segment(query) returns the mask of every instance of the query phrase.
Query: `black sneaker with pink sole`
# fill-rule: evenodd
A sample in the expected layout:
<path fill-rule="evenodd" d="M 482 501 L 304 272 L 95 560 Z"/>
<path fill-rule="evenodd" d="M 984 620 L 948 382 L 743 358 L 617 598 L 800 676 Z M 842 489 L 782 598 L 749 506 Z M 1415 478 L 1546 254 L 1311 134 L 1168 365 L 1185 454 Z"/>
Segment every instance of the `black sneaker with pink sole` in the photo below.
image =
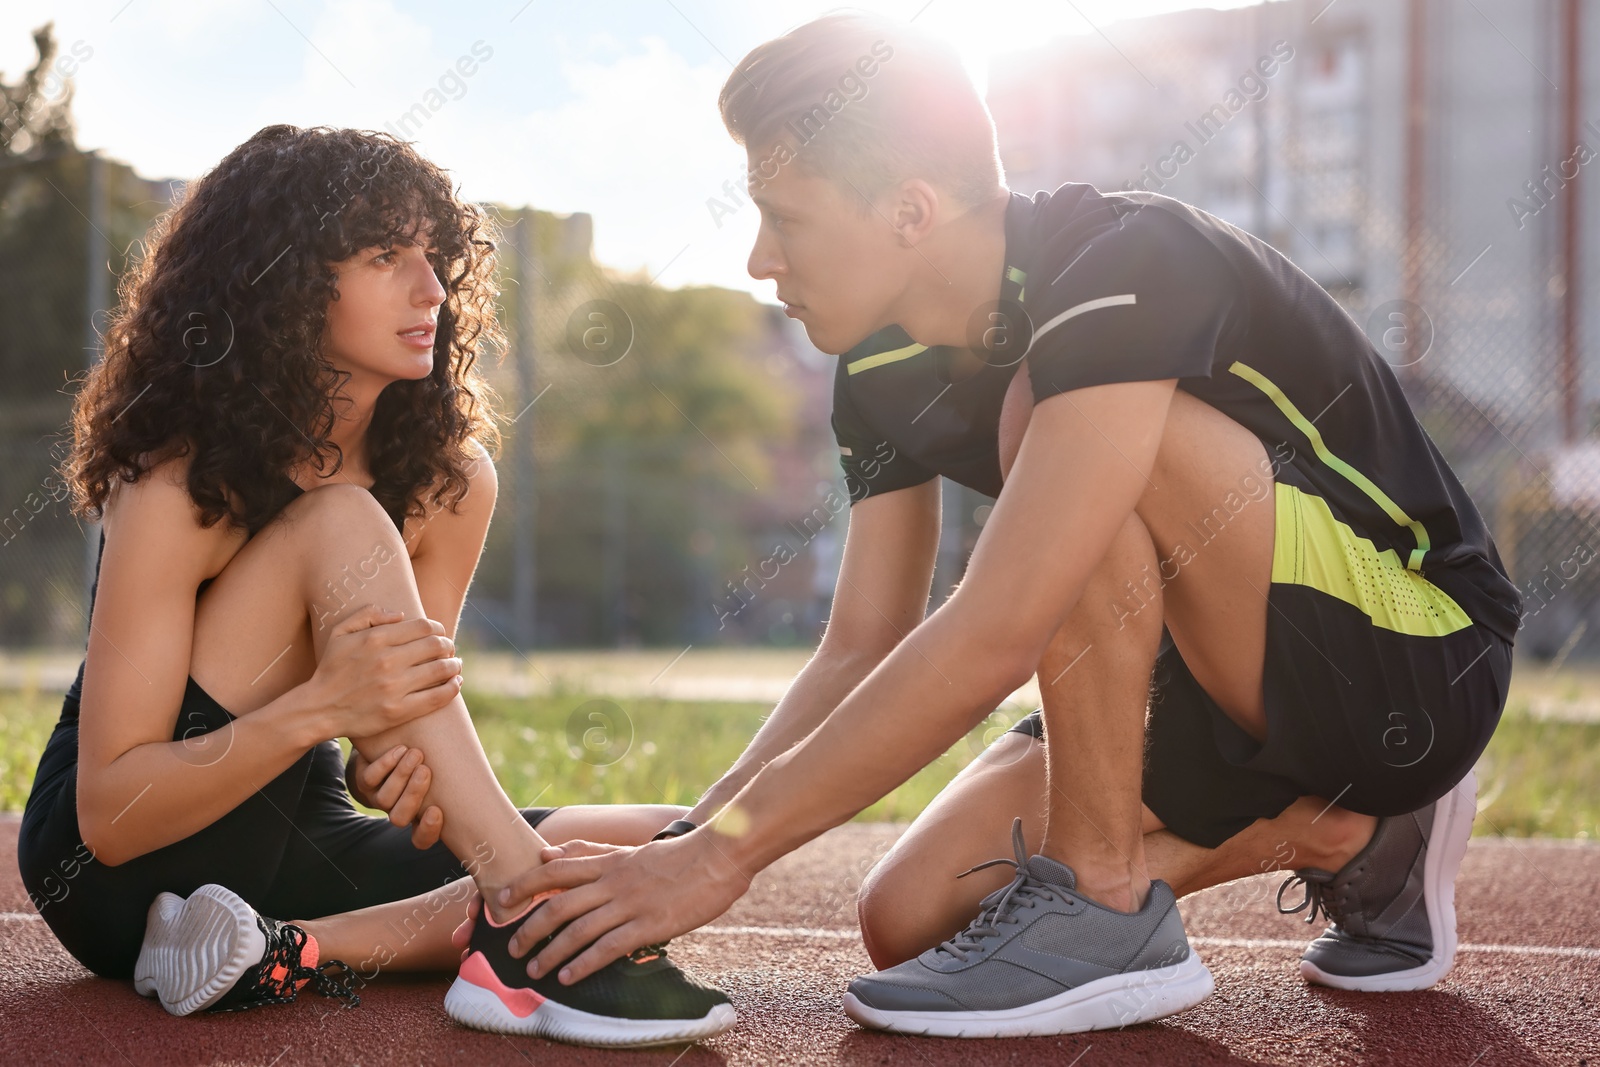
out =
<path fill-rule="evenodd" d="M 447 1013 L 459 1023 L 476 1029 L 537 1036 L 577 1044 L 614 1047 L 639 1047 L 693 1042 L 723 1032 L 737 1021 L 734 1008 L 722 992 L 688 975 L 667 958 L 665 945 L 644 947 L 572 985 L 562 985 L 554 974 L 531 979 L 526 965 L 556 934 L 546 937 L 521 959 L 510 956 L 509 941 L 525 919 L 542 903 L 540 899 L 503 925 L 493 922 L 485 911 L 476 921 L 458 976 L 444 999 Z"/>

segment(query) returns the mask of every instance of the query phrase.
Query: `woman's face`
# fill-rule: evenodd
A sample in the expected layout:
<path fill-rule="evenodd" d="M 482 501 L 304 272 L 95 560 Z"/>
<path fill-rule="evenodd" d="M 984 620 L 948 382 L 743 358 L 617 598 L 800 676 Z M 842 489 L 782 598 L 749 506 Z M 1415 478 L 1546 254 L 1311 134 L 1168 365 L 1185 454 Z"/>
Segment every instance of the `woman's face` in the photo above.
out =
<path fill-rule="evenodd" d="M 437 309 L 445 301 L 446 293 L 434 272 L 435 253 L 425 228 L 411 241 L 397 241 L 391 248 L 371 247 L 333 265 L 338 297 L 329 304 L 323 352 L 334 368 L 351 373 L 354 382 L 365 379 L 381 387 L 392 380 L 425 378 L 433 369 Z"/>

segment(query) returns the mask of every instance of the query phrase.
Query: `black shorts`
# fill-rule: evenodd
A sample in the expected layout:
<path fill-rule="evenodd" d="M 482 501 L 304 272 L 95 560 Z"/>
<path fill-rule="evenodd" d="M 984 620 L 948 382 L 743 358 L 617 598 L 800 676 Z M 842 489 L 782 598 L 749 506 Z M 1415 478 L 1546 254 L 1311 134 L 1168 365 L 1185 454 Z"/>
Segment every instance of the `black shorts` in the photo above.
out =
<path fill-rule="evenodd" d="M 148 906 L 161 891 L 186 896 L 205 883 L 219 883 L 239 894 L 259 912 L 272 918 L 308 920 L 407 898 L 439 888 L 466 875 L 463 864 L 441 843 L 422 851 L 411 845 L 411 830 L 356 811 L 345 786 L 341 749 L 336 741 L 323 741 L 226 815 L 193 835 L 114 867 L 96 862 L 79 834 L 76 812 L 77 708 L 72 706 L 47 743 L 24 814 L 17 846 L 23 882 L 35 907 L 68 951 L 94 973 L 110 978 L 131 978 L 144 933 Z M 189 678 L 173 739 L 190 740 L 226 725 L 235 718 Z M 529 826 L 537 826 L 554 808 L 522 809 Z"/>
<path fill-rule="evenodd" d="M 1145 805 L 1179 838 L 1213 848 L 1260 818 L 1273 818 L 1301 796 L 1314 795 L 1356 812 L 1383 817 L 1415 811 L 1441 797 L 1463 779 L 1486 747 L 1505 706 L 1512 666 L 1512 643 L 1471 621 L 1446 596 L 1414 573 L 1380 571 L 1370 560 L 1340 579 L 1367 583 L 1345 595 L 1363 602 L 1366 610 L 1313 584 L 1339 585 L 1322 575 L 1310 575 L 1300 562 L 1304 557 L 1345 558 L 1342 546 L 1315 542 L 1328 535 L 1294 519 L 1294 488 L 1280 485 L 1278 530 L 1267 615 L 1263 694 L 1267 733 L 1259 744 L 1234 722 L 1198 684 L 1170 639 L 1164 641 L 1152 675 L 1142 793 Z M 1042 713 L 1036 710 L 1011 729 L 1042 738 Z"/>

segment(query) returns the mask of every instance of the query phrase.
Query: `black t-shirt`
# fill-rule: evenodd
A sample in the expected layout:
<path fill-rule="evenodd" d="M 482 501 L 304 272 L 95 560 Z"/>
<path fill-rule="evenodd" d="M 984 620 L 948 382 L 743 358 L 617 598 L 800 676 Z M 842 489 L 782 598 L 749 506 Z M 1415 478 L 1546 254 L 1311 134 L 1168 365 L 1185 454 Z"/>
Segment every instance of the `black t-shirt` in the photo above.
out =
<path fill-rule="evenodd" d="M 1334 518 L 1447 593 L 1473 621 L 1512 641 L 1523 607 L 1478 510 L 1413 413 L 1390 366 L 1334 298 L 1271 246 L 1212 215 L 1171 198 L 1140 191 L 1103 194 L 1088 184 L 1069 184 L 1030 197 L 1013 192 L 1008 205 L 1002 302 L 1017 301 L 1028 325 L 1021 352 L 991 354 L 976 373 L 955 381 L 947 351 L 914 344 L 899 326 L 879 331 L 840 357 L 835 382 L 833 422 L 852 502 L 944 476 L 992 497 L 999 495 L 998 422 L 1006 388 L 1025 358 L 1035 400 L 1098 384 L 1168 379 L 1257 434 L 1281 479 L 1324 501 Z"/>

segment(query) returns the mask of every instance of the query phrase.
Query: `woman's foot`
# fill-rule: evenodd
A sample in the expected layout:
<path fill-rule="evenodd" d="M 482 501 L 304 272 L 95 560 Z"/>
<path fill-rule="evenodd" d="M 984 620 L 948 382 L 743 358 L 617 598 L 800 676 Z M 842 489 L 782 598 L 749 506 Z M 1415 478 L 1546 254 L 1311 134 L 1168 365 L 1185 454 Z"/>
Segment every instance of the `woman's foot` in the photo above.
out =
<path fill-rule="evenodd" d="M 534 979 L 527 975 L 527 960 L 511 956 L 508 943 L 522 922 L 541 901 L 537 900 L 506 923 L 496 923 L 485 913 L 476 918 L 460 971 L 445 1000 L 446 1010 L 455 1021 L 475 1029 L 540 1036 L 585 1045 L 636 1047 L 697 1041 L 729 1029 L 737 1019 L 725 994 L 683 973 L 666 958 L 664 945 L 642 949 L 569 986 L 561 985 L 554 974 Z M 528 956 L 536 955 L 555 933 L 535 945 Z"/>
<path fill-rule="evenodd" d="M 208 883 L 186 898 L 161 892 L 148 910 L 145 938 L 134 971 L 135 990 L 144 996 L 158 997 L 168 1012 L 181 1016 L 198 1011 L 236 1011 L 274 1003 L 289 1003 L 309 981 L 318 993 L 343 999 L 354 1008 L 360 999 L 350 986 L 355 974 L 339 959 L 320 963 L 317 941 L 298 926 L 260 916 L 245 900 L 223 886 Z"/>

